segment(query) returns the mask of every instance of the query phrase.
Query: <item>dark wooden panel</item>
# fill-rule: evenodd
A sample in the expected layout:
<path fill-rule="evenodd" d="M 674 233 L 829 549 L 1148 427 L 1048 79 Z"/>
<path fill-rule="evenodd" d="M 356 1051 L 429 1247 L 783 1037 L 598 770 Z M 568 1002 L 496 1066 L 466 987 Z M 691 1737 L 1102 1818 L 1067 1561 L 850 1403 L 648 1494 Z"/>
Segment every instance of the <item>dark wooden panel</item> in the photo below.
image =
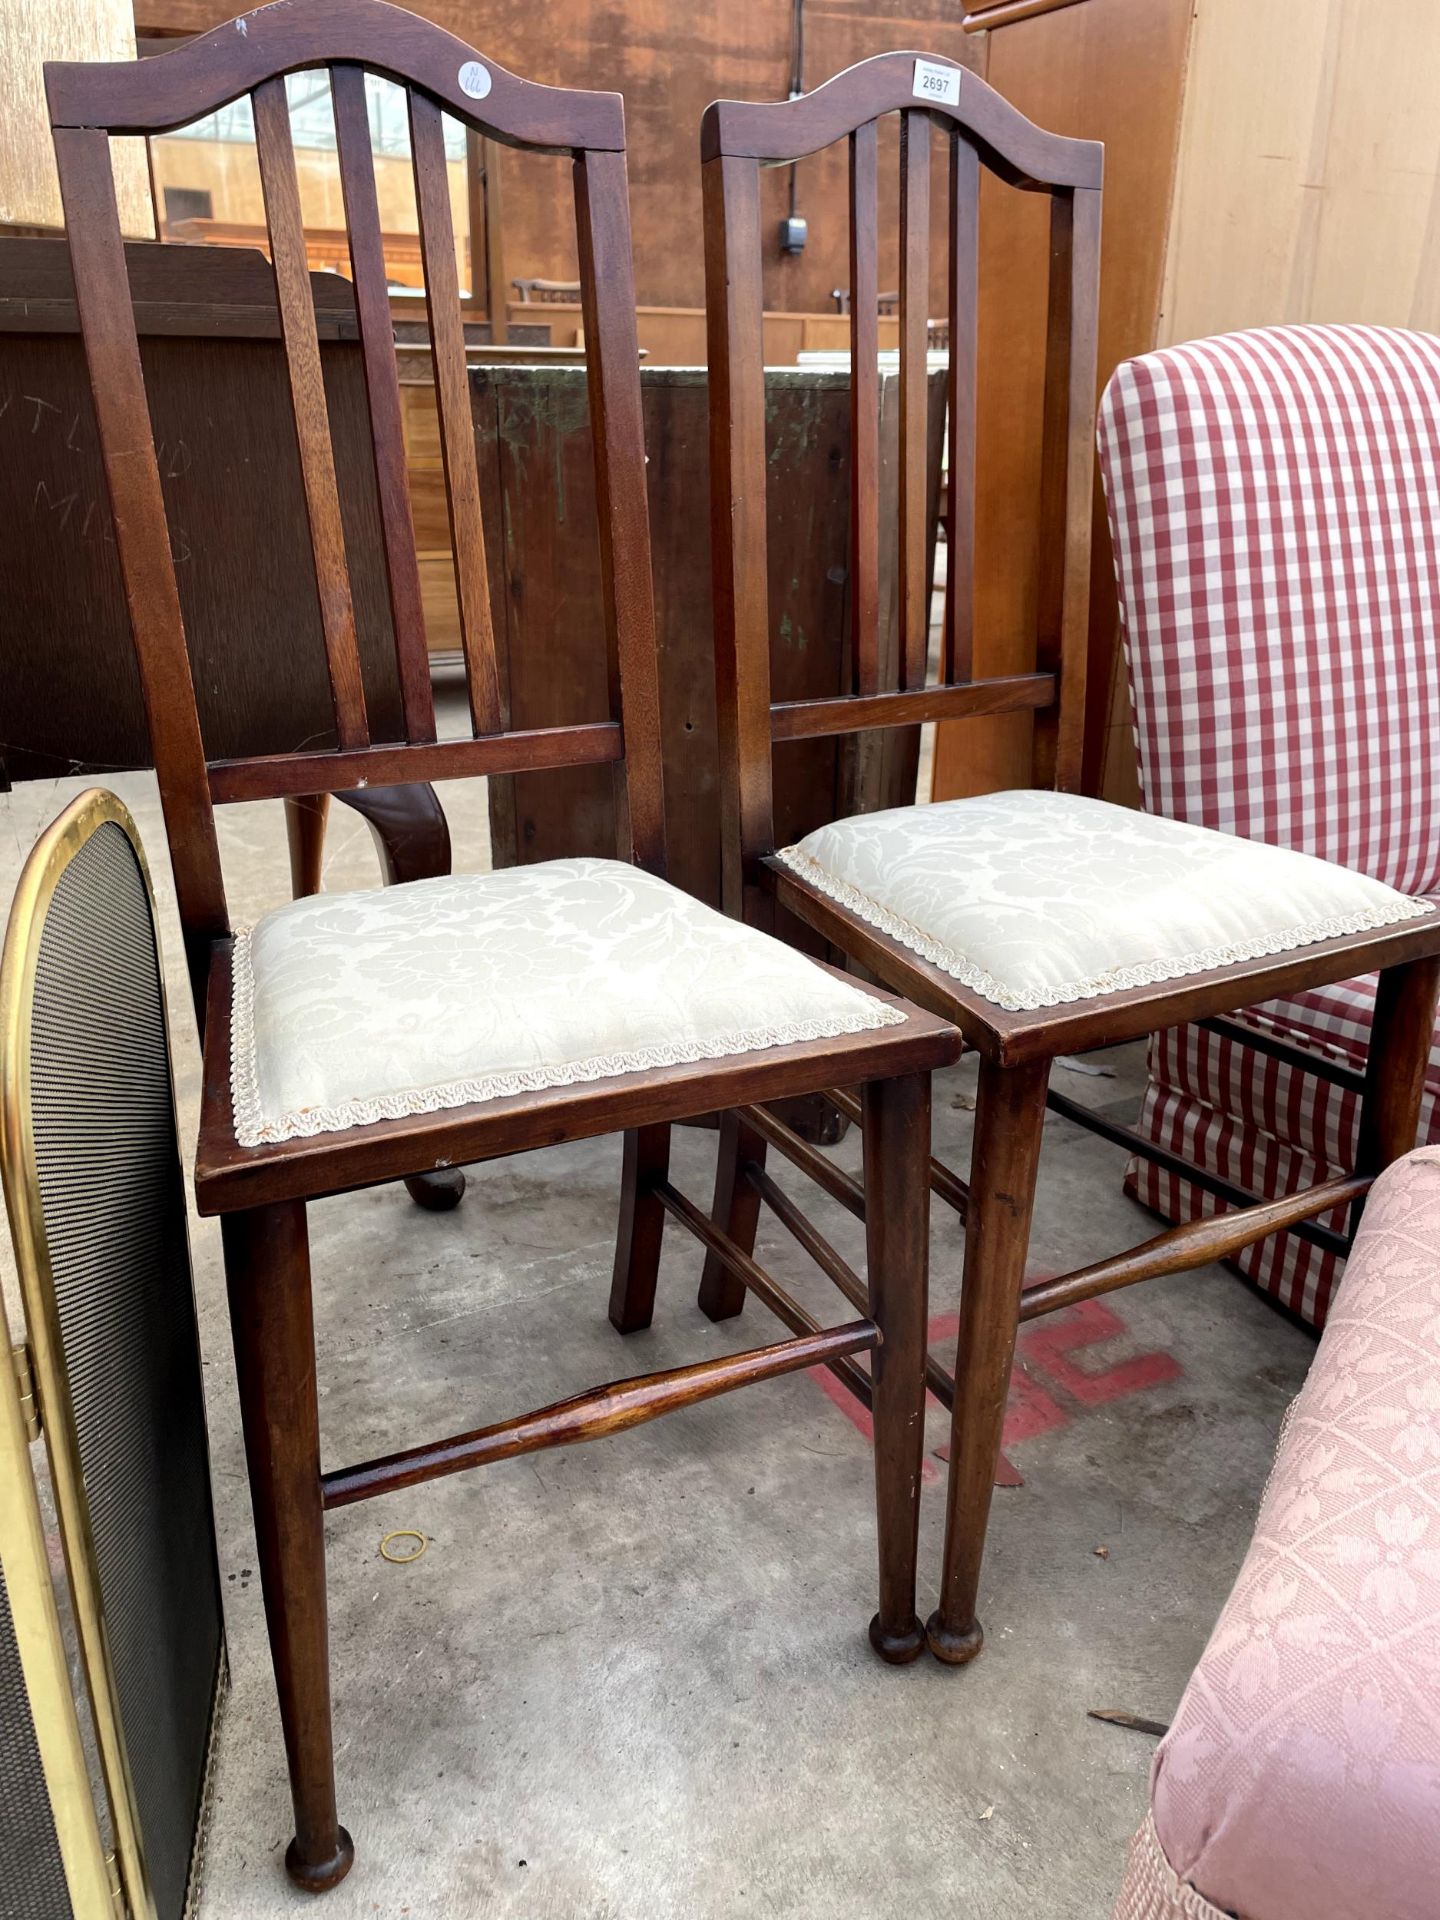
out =
<path fill-rule="evenodd" d="M 268 263 L 258 253 L 131 243 L 126 252 L 141 318 L 142 354 L 206 749 L 216 758 L 334 745 L 335 731 L 287 381 Z M 0 571 L 8 601 L 0 676 L 0 738 L 11 780 L 149 764 L 149 751 L 63 240 L 0 238 Z M 315 276 L 321 352 L 367 699 L 376 740 L 399 738 L 400 713 L 361 356 L 348 284 L 335 276 Z"/>
<path fill-rule="evenodd" d="M 503 566 L 495 565 L 496 627 L 511 725 L 532 727 L 601 719 L 606 715 L 605 645 L 598 601 L 598 556 L 584 375 L 579 369 L 484 369 L 471 374 L 491 525 L 495 495 L 503 525 Z M 700 899 L 719 905 L 721 874 L 708 504 L 708 427 L 704 375 L 690 370 L 642 369 L 661 693 L 670 878 Z M 767 375 L 768 535 L 773 697 L 778 701 L 823 698 L 848 687 L 849 393 L 845 374 L 788 371 Z M 776 751 L 776 825 L 781 845 L 882 794 L 896 804 L 913 793 L 918 730 L 910 727 L 863 749 L 828 737 L 785 742 Z M 583 853 L 608 856 L 615 842 L 610 778 L 604 768 L 578 768 L 491 782 L 492 838 L 496 865 Z M 895 544 L 898 384 L 887 380 L 881 438 L 881 670 L 895 682 L 897 647 Z M 937 478 L 943 375 L 932 380 L 931 469 Z"/>

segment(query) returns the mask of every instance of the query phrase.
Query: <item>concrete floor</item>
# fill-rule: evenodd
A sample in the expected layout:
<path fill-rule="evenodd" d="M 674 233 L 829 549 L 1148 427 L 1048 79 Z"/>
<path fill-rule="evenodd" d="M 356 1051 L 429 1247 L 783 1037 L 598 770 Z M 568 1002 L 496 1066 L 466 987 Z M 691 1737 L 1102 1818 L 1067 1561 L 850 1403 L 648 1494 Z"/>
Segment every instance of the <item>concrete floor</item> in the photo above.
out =
<path fill-rule="evenodd" d="M 1151 1739 L 1087 1720 L 1090 1706 L 1168 1717 L 1239 1564 L 1285 1408 L 1302 1380 L 1313 1345 L 1234 1280 L 1215 1269 L 1138 1288 L 1027 1331 L 1006 1452 L 1025 1483 L 996 1493 L 982 1605 L 988 1650 L 971 1669 L 884 1669 L 865 1645 L 875 1582 L 869 1450 L 861 1426 L 817 1379 L 803 1374 L 720 1400 L 605 1443 L 516 1461 L 336 1513 L 328 1530 L 340 1811 L 358 1845 L 353 1875 L 323 1903 L 327 1920 L 403 1914 L 550 1920 L 726 1920 L 745 1915 L 1044 1920 L 1108 1915 L 1129 1836 L 1143 1814 Z M 325 1459 L 333 1465 L 488 1421 L 601 1382 L 776 1337 L 763 1309 L 715 1328 L 695 1308 L 698 1249 L 672 1227 L 654 1328 L 622 1343 L 605 1320 L 619 1155 L 609 1139 L 473 1170 L 465 1203 L 452 1215 L 422 1214 L 397 1187 L 327 1201 L 312 1210 Z M 281 1872 L 290 1819 L 239 1434 L 216 1228 L 197 1221 L 194 1242 L 233 1680 L 222 1740 L 201 1920 L 260 1920 L 309 1907 Z M 1031 1265 L 1053 1273 L 1147 1236 L 1153 1224 L 1121 1194 L 1116 1151 L 1052 1116 Z M 187 1149 L 194 1134 L 197 1057 L 153 779 L 134 774 L 111 781 L 136 812 L 158 882 Z M 279 805 L 225 809 L 221 824 L 234 917 L 244 920 L 286 896 L 287 872 Z M 36 833 L 85 782 L 73 779 L 3 795 L 5 896 Z M 1113 1078 L 1058 1070 L 1075 1097 L 1131 1116 L 1143 1075 L 1139 1048 L 1098 1056 Z M 937 1147 L 965 1166 L 974 1070 L 963 1065 L 936 1082 Z M 763 1233 L 760 1257 L 831 1322 L 844 1313 L 781 1231 Z M 333 888 L 375 883 L 367 832 L 337 809 L 326 874 Z M 460 867 L 487 861 L 483 789 L 446 788 Z M 921 1525 L 921 1614 L 934 1603 L 943 1513 L 943 1463 L 935 1458 Z M 936 1206 L 932 1312 L 955 1314 L 961 1234 Z M 679 1184 L 708 1203 L 715 1136 L 682 1129 L 676 1154 Z M 408 1568 L 378 1557 L 383 1533 L 423 1529 L 429 1551 Z M 824 1209 L 837 1246 L 862 1258 L 855 1222 Z M 931 1448 L 945 1445 L 945 1421 L 932 1409 Z M 853 1134 L 836 1157 L 858 1165 Z"/>

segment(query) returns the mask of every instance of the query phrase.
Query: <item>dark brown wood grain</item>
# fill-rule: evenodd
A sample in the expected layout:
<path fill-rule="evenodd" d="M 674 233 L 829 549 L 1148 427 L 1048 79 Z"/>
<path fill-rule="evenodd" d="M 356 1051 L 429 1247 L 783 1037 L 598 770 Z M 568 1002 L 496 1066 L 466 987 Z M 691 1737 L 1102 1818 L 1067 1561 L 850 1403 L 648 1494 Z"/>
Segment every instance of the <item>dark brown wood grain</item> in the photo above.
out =
<path fill-rule="evenodd" d="M 333 109 L 356 308 L 362 346 L 389 597 L 406 737 L 418 743 L 435 739 L 435 721 L 415 537 L 412 520 L 402 414 L 363 69 L 346 63 L 331 67 Z"/>
<path fill-rule="evenodd" d="M 850 319 L 851 499 L 849 567 L 851 638 L 856 692 L 866 696 L 879 690 L 878 368 L 877 179 L 877 136 L 873 120 L 855 129 L 850 136 Z"/>
<path fill-rule="evenodd" d="M 973 670 L 976 473 L 978 256 L 980 169 L 977 151 L 967 140 L 952 139 L 949 207 L 951 228 L 947 285 L 950 345 L 948 433 L 947 566 L 941 677 L 948 682 L 970 682 Z"/>
<path fill-rule="evenodd" d="M 1186 1222 L 1122 1253 L 1026 1289 L 1020 1304 L 1019 1321 L 1025 1321 L 1151 1278 L 1182 1272 L 1228 1258 L 1270 1234 L 1308 1223 L 1314 1212 L 1347 1206 L 1365 1196 L 1375 1176 L 1360 1174 L 1329 1180 L 1273 1200 L 1261 1201 L 1236 1211 Z"/>
<path fill-rule="evenodd" d="M 671 1130 L 667 1124 L 628 1130 L 624 1138 L 620 1215 L 614 1260 L 609 1316 L 617 1331 L 626 1334 L 648 1327 L 652 1322 L 663 1233 L 664 1208 L 656 1189 L 668 1176 Z"/>
<path fill-rule="evenodd" d="M 460 70 L 478 58 L 475 48 L 410 11 L 375 0 L 304 0 L 304 4 L 265 6 L 226 23 L 168 53 L 140 61 L 108 63 L 46 63 L 45 75 L 52 125 L 65 128 L 107 127 L 115 134 L 154 134 L 185 126 L 277 76 L 342 60 L 420 88 L 442 104 L 446 112 L 507 145 L 553 150 L 624 148 L 623 104 L 618 94 L 545 86 L 520 78 L 492 61 L 483 62 L 491 84 L 482 106 L 459 86 Z"/>
<path fill-rule="evenodd" d="M 881 1601 L 870 1626 L 870 1643 L 887 1663 L 903 1664 L 917 1658 L 926 1639 L 915 1609 L 920 1487 L 925 1448 L 924 1402 L 928 1320 L 930 1077 L 872 1081 L 863 1088 L 867 1260 L 870 1312 L 883 1337 L 871 1360 L 873 1422 Z"/>
<path fill-rule="evenodd" d="M 977 1095 L 957 1351 L 940 1604 L 926 1626 L 930 1647 L 946 1664 L 964 1664 L 980 1652 L 983 1636 L 975 1612 L 981 1563 L 1010 1379 L 1043 1128 L 1049 1060 L 1007 1069 L 982 1060 Z"/>
<path fill-rule="evenodd" d="M 930 620 L 931 545 L 933 525 L 928 472 L 927 368 L 930 277 L 930 188 L 932 168 L 932 127 L 925 113 L 911 110 L 901 116 L 900 380 L 899 595 L 898 613 L 902 663 L 900 686 L 908 690 L 923 688 L 926 679 Z"/>
<path fill-rule="evenodd" d="M 1068 790 L 1081 785 L 1093 484 L 1101 181 L 1099 149 L 1052 148 L 967 75 L 958 81 L 958 101 L 934 116 L 951 138 L 949 570 L 940 687 L 915 686 L 898 657 L 883 685 L 852 697 L 777 702 L 769 683 L 763 579 L 763 470 L 750 268 L 740 249 L 755 249 L 753 166 L 805 154 L 822 135 L 851 137 L 855 221 L 885 217 L 869 208 L 868 127 L 888 110 L 915 117 L 903 87 L 914 56 L 897 54 L 864 65 L 804 99 L 756 107 L 722 103 L 709 114 L 704 135 L 712 406 L 712 539 L 716 568 L 717 682 L 729 830 L 738 836 L 730 905 L 764 927 L 799 919 L 870 975 L 956 1025 L 981 1056 L 979 1100 L 969 1185 L 928 1160 L 915 1177 L 953 1204 L 966 1223 L 965 1275 L 955 1373 L 940 1394 L 952 1407 L 952 1445 L 941 1603 L 927 1631 L 937 1657 L 957 1666 L 976 1656 L 983 1639 L 974 1610 L 1018 1317 L 1051 1060 L 1382 968 L 1357 1174 L 1267 1204 L 1228 1184 L 1218 1195 L 1235 1210 L 1058 1280 L 1037 1295 L 1034 1312 L 1230 1254 L 1283 1227 L 1342 1254 L 1349 1238 L 1318 1218 L 1359 1199 L 1377 1170 L 1413 1143 L 1440 973 L 1440 914 L 1190 976 L 1035 1011 L 1005 1011 L 802 879 L 777 858 L 771 804 L 772 747 L 784 740 L 931 718 L 1034 712 L 1033 783 Z M 982 166 L 1011 184 L 1048 192 L 1051 236 L 1040 469 L 1042 536 L 1033 673 L 973 677 L 976 486 L 978 215 Z M 846 1195 L 831 1163 L 757 1108 L 743 1121 L 829 1193 L 874 1217 L 875 1187 Z M 1131 1130 L 1056 1097 L 1066 1115 L 1121 1145 L 1132 1144 Z M 868 241 L 852 242 L 852 278 L 872 313 Z M 877 505 L 860 470 L 851 476 L 853 513 L 873 516 Z M 749 1177 L 727 1161 L 716 1210 L 734 1206 L 733 1179 Z M 864 383 L 857 356 L 875 351 L 856 329 L 854 390 Z M 769 1197 L 762 1172 L 748 1182 L 759 1198 Z"/>
<path fill-rule="evenodd" d="M 337 1818 L 330 1718 L 328 1631 L 319 1427 L 308 1243 L 304 1205 L 292 1204 L 231 1217 L 223 1226 L 228 1295 L 260 1570 L 296 1817 L 296 1832 L 285 1859 L 289 1876 L 308 1891 L 322 1892 L 343 1880 L 353 1861 L 353 1844 Z"/>
<path fill-rule="evenodd" d="M 433 101 L 414 90 L 410 96 L 410 127 L 440 436 L 460 618 L 460 632 L 473 730 L 479 736 L 498 734 L 502 725 L 477 465 L 469 395 L 452 217 L 440 110 Z"/>
<path fill-rule="evenodd" d="M 915 104 L 915 61 L 928 55 L 898 52 L 881 54 L 857 64 L 798 100 L 773 103 L 718 101 L 708 109 L 702 126 L 702 158 L 707 161 L 722 154 L 779 164 L 805 157 L 889 112 L 912 109 Z M 987 165 L 1012 184 L 1040 189 L 1100 185 L 1102 153 L 1096 142 L 1063 138 L 1036 127 L 974 73 L 949 60 L 937 59 L 933 64 L 954 67 L 959 80 L 957 103 L 927 102 L 927 109 L 947 131 L 959 126 L 980 145 Z"/>
<path fill-rule="evenodd" d="M 256 143 L 290 384 L 293 416 L 303 478 L 323 636 L 334 703 L 337 736 L 342 750 L 366 747 L 369 735 L 329 421 L 309 284 L 305 237 L 284 79 L 266 81 L 252 94 Z"/>
<path fill-rule="evenodd" d="M 140 68 L 52 69 L 49 76 L 76 289 L 193 978 L 206 1015 L 196 1194 L 204 1211 L 222 1214 L 245 1438 L 297 1830 L 286 1869 L 308 1891 L 334 1885 L 354 1858 L 336 1811 L 324 1581 L 323 1508 L 493 1459 L 613 1432 L 724 1390 L 822 1362 L 865 1389 L 852 1355 L 894 1334 L 894 1356 L 875 1398 L 881 1446 L 881 1619 L 891 1639 L 912 1621 L 919 1479 L 902 1471 L 924 1380 L 911 1352 L 924 1320 L 924 1259 L 911 1222 L 874 1229 L 873 1248 L 891 1270 L 873 1284 L 884 1321 L 825 1331 L 666 1179 L 669 1125 L 722 1110 L 898 1075 L 896 1101 L 867 1090 L 878 1128 L 874 1177 L 925 1190 L 929 1071 L 958 1054 L 954 1029 L 915 1009 L 870 1032 L 627 1075 L 254 1149 L 236 1143 L 231 1095 L 231 960 L 211 801 L 357 791 L 436 778 L 580 764 L 617 768 L 616 854 L 662 874 L 665 862 L 659 704 L 627 185 L 618 99 L 534 87 L 491 67 L 486 121 L 461 115 L 493 136 L 566 150 L 573 156 L 607 662 L 606 717 L 587 725 L 504 732 L 440 114 L 455 104 L 455 72 L 478 57 L 428 24 L 372 0 L 305 0 L 270 8 Z M 326 1477 L 322 1491 L 305 1207 L 308 1200 L 402 1176 L 452 1192 L 458 1164 L 614 1130 L 628 1134 L 613 1308 L 622 1328 L 650 1318 L 663 1206 L 799 1336 L 779 1346 L 605 1389 L 569 1403 Z M 174 126 L 246 90 L 252 96 L 339 748 L 205 764 L 108 160 L 108 133 Z M 428 703 L 406 701 L 404 743 L 370 747 L 317 332 L 306 278 L 284 73 L 335 60 L 384 72 L 409 87 L 414 168 L 475 739 L 437 743 Z M 349 201 L 359 220 L 368 381 L 380 409 L 371 463 L 382 494 L 393 471 L 393 386 L 379 359 L 372 169 L 363 152 L 361 81 L 341 76 Z M 394 499 L 381 509 L 388 553 L 414 541 Z M 413 647 L 404 563 L 395 615 L 404 658 Z M 314 835 L 297 849 L 301 884 L 316 880 Z"/>
<path fill-rule="evenodd" d="M 830 1364 L 875 1346 L 879 1330 L 867 1320 L 832 1329 L 821 1329 L 770 1346 L 615 1383 L 506 1422 L 323 1475 L 324 1507 L 331 1509 L 486 1464 L 557 1446 L 579 1444 L 629 1430 L 664 1414 L 703 1403 L 723 1393 L 813 1366 Z"/>

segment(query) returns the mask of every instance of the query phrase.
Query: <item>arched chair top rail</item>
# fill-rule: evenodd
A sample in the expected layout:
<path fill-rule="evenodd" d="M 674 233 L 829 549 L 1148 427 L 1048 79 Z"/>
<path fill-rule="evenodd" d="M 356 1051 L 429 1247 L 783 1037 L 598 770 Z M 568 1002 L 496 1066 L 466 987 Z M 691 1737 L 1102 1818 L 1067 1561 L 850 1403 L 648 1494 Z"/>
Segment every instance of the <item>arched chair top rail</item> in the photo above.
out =
<path fill-rule="evenodd" d="M 278 0 L 208 31 L 171 52 L 135 61 L 104 63 L 46 63 L 44 71 L 52 124 L 57 128 L 96 129 L 117 135 L 162 134 L 205 117 L 264 82 L 294 71 L 344 63 L 422 89 L 463 122 L 509 146 L 545 150 L 624 151 L 624 109 L 620 94 L 553 88 L 514 75 L 438 25 L 383 0 Z"/>
<path fill-rule="evenodd" d="M 1103 170 L 1103 144 L 1056 135 L 1039 128 L 974 73 L 941 56 L 907 51 L 879 55 L 858 63 L 800 98 L 770 104 L 721 100 L 708 106 L 702 124 L 702 158 L 745 157 L 770 165 L 793 162 L 821 150 L 883 114 L 906 109 L 925 109 L 944 127 L 964 133 L 975 142 L 986 165 L 1012 185 L 1040 190 L 1101 187 Z M 947 69 L 957 75 L 956 99 L 946 102 L 916 91 L 917 63 L 931 69 Z"/>

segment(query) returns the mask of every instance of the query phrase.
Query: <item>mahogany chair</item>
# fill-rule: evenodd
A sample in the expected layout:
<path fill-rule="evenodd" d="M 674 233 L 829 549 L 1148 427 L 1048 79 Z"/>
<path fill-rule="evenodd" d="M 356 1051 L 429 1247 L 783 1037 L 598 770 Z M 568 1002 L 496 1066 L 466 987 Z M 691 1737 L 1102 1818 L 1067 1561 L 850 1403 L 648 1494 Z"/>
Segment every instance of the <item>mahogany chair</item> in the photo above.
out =
<path fill-rule="evenodd" d="M 46 79 L 86 351 L 194 990 L 204 1010 L 204 1084 L 195 1177 L 200 1212 L 220 1216 L 256 1530 L 296 1819 L 286 1868 L 302 1888 L 323 1891 L 348 1871 L 354 1847 L 337 1819 L 329 1691 L 323 1526 L 325 1510 L 478 1464 L 617 1431 L 739 1386 L 822 1363 L 874 1395 L 880 1582 L 871 1640 L 888 1660 L 913 1659 L 924 1645 L 913 1597 L 923 1425 L 929 1073 L 959 1053 L 949 1024 L 868 989 L 697 903 L 665 882 L 657 688 L 622 103 L 616 94 L 552 89 L 510 75 L 440 28 L 376 0 L 289 0 L 140 63 L 48 66 Z M 716 1261 L 775 1310 L 796 1338 L 596 1389 L 556 1405 L 359 1465 L 321 1470 L 306 1202 L 380 1181 L 624 1130 L 624 1170 L 610 1317 L 622 1333 L 649 1323 L 665 1216 L 688 1225 Z M 196 712 L 116 210 L 108 139 L 185 125 L 246 94 L 251 98 L 339 742 L 338 748 L 207 763 Z M 609 653 L 609 712 L 589 724 L 507 732 L 499 700 L 441 114 L 508 145 L 573 156 Z M 240 933 L 230 928 L 214 825 L 216 804 L 583 764 L 613 767 L 621 822 L 616 860 L 573 860 L 291 901 Z M 722 1108 L 814 1092 L 836 1083 L 862 1086 L 870 1279 L 858 1318 L 823 1329 L 667 1178 L 670 1124 Z M 288 118 L 285 74 L 324 67 L 332 89 L 405 718 L 403 741 L 371 741 L 359 668 Z M 437 742 L 425 649 L 365 90 L 368 71 L 406 87 L 473 733 Z"/>
<path fill-rule="evenodd" d="M 981 1058 L 970 1183 L 932 1162 L 931 1185 L 966 1221 L 966 1246 L 955 1378 L 927 1360 L 930 1386 L 953 1410 L 942 1598 L 927 1631 L 937 1657 L 961 1665 L 981 1649 L 976 1596 L 1018 1320 L 1227 1255 L 1284 1226 L 1348 1246 L 1313 1217 L 1360 1200 L 1380 1169 L 1412 1146 L 1440 971 L 1440 910 L 1337 865 L 1080 797 L 1095 397 L 1102 148 L 1040 131 L 976 76 L 940 59 L 895 52 L 865 62 L 786 104 L 714 103 L 702 129 L 712 430 L 712 517 L 729 911 L 762 928 L 787 908 L 879 980 L 956 1023 Z M 1373 969 L 1381 970 L 1355 1170 L 1268 1203 L 1222 1181 L 1215 1190 L 1233 1209 L 1021 1293 L 1051 1061 Z M 850 591 L 854 692 L 838 699 L 774 703 L 769 684 L 758 169 L 794 161 L 844 138 L 850 147 L 853 521 Z M 1052 203 L 1042 487 L 1044 521 L 1034 672 L 976 678 L 972 665 L 978 194 L 983 169 Z M 985 714 L 1033 714 L 1033 789 L 851 817 L 777 849 L 771 811 L 771 752 L 796 738 Z M 900 121 L 901 422 L 899 685 L 881 686 L 877 667 L 876 466 L 876 121 L 893 111 Z M 938 683 L 927 685 L 924 394 L 933 133 L 949 144 L 949 576 Z M 756 1106 L 724 1122 L 714 1220 L 748 1248 L 762 1197 L 800 1232 L 809 1225 L 763 1170 L 770 1144 L 857 1211 L 863 1200 L 771 1114 Z M 744 1293 L 712 1262 L 701 1302 L 715 1316 L 739 1311 Z M 1102 1120 L 1098 1129 L 1126 1145 L 1132 1136 Z"/>

